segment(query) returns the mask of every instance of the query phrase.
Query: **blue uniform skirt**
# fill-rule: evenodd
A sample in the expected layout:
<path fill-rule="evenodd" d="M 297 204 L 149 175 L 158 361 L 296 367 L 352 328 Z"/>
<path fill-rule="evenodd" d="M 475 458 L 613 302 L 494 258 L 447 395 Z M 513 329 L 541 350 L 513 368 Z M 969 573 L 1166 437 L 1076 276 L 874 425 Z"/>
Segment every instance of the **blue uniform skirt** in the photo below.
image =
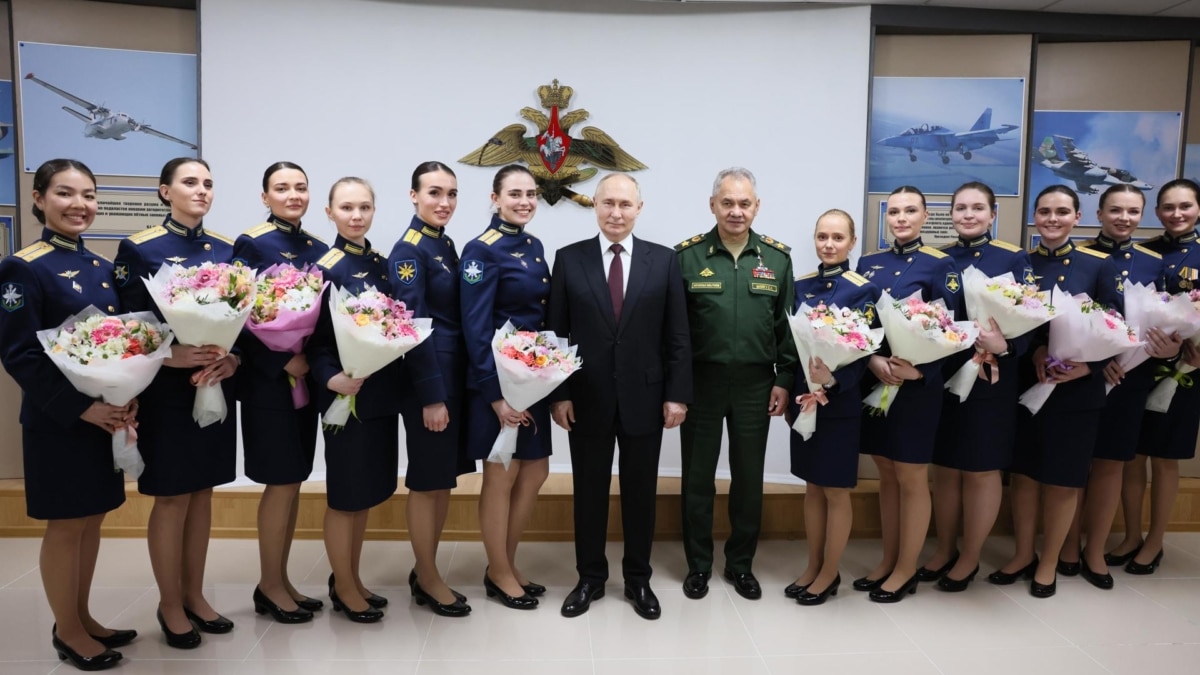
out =
<path fill-rule="evenodd" d="M 1178 387 L 1166 414 L 1146 410 L 1141 427 L 1141 435 L 1136 449 L 1137 454 L 1156 458 L 1182 460 L 1194 458 L 1200 422 L 1200 385 L 1189 388 Z M 1200 376 L 1200 371 L 1196 371 L 1196 375 Z"/>
<path fill-rule="evenodd" d="M 139 398 L 139 448 L 145 463 L 145 469 L 138 483 L 140 493 L 153 496 L 177 496 L 210 488 L 233 481 L 236 476 L 237 429 L 237 406 L 233 396 L 233 382 L 227 380 L 222 383 L 227 409 L 226 421 L 200 428 L 192 418 L 192 409 L 196 389 L 187 381 L 193 371 L 163 367 L 153 383 Z"/>
<path fill-rule="evenodd" d="M 1160 363 L 1150 359 L 1127 374 L 1126 378 L 1108 394 L 1106 404 L 1100 419 L 1096 444 L 1093 453 L 1094 458 L 1124 462 L 1133 460 L 1137 452 L 1142 429 L 1147 397 L 1155 384 L 1153 377 L 1155 367 Z"/>
<path fill-rule="evenodd" d="M 946 391 L 943 395 L 942 409 L 933 458 L 933 464 L 961 471 L 982 472 L 1008 469 L 1012 462 L 1018 415 L 1017 408 L 1018 387 L 1015 366 L 1002 370 L 999 381 L 995 385 L 978 380 L 966 401 L 960 402 L 959 397 Z"/>
<path fill-rule="evenodd" d="M 327 491 L 327 502 L 330 508 L 350 512 L 368 509 L 385 501 L 395 493 L 398 480 L 398 416 L 391 415 L 372 419 L 361 420 L 351 416 L 344 427 L 337 431 L 324 431 Z"/>
<path fill-rule="evenodd" d="M 247 477 L 260 484 L 273 485 L 284 485 L 298 483 L 307 480 L 312 470 L 316 445 L 318 416 L 316 404 L 311 402 L 302 409 L 284 410 L 242 404 L 241 424 L 244 453 L 244 466 Z"/>
<path fill-rule="evenodd" d="M 485 401 L 477 392 L 468 392 L 466 417 L 467 459 L 474 461 L 486 459 L 500 431 L 500 423 L 489 401 Z M 536 460 L 552 455 L 549 404 L 544 400 L 532 406 L 529 410 L 533 418 L 533 423 L 519 428 L 517 448 L 513 458 L 521 460 Z"/>
<path fill-rule="evenodd" d="M 1103 409 L 1093 408 L 1072 409 L 1069 402 L 1097 384 L 1086 378 L 1058 385 L 1038 414 L 1034 415 L 1024 406 L 1018 406 L 1017 438 L 1011 472 L 1024 475 L 1042 484 L 1082 489 L 1086 485 Z M 1058 406 L 1067 403 L 1065 410 Z"/>
<path fill-rule="evenodd" d="M 887 414 L 875 414 L 865 409 L 862 415 L 862 452 L 894 461 L 917 464 L 931 463 L 941 413 L 943 390 L 943 380 L 940 373 L 915 381 L 908 381 L 901 385 Z M 865 399 L 875 385 L 875 378 L 867 378 L 861 387 Z"/>
<path fill-rule="evenodd" d="M 28 517 L 41 520 L 81 518 L 106 513 L 120 506 L 125 500 L 124 473 L 113 469 L 111 435 L 95 425 L 79 420 L 55 430 L 33 430 L 22 428 L 26 504 Z"/>
<path fill-rule="evenodd" d="M 845 417 L 823 418 L 818 409 L 816 430 L 807 442 L 801 435 L 793 430 L 789 435 L 790 441 L 791 473 L 813 485 L 832 488 L 854 488 L 857 483 L 861 421 L 859 417 Z M 800 409 L 793 405 L 793 420 Z"/>

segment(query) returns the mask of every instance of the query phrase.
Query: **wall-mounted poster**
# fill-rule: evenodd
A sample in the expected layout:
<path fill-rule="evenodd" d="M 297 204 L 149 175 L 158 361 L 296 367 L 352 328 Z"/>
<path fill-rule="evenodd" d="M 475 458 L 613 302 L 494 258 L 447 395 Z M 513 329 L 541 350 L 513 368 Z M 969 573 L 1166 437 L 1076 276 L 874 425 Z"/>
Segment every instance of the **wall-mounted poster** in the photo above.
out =
<path fill-rule="evenodd" d="M 13 216 L 0 216 L 0 258 L 9 255 L 15 252 L 15 243 L 14 220 Z"/>
<path fill-rule="evenodd" d="M 1130 184 L 1144 191 L 1148 205 L 1152 207 L 1156 200 L 1158 187 L 1175 177 L 1179 161 L 1182 113 L 1166 112 L 1035 111 L 1030 141 L 1029 204 L 1028 223 L 1032 223 L 1035 196 L 1048 185 L 1064 184 L 1078 192 L 1081 199 L 1081 225 L 1099 225 L 1097 214 L 1100 194 L 1112 185 Z M 1145 217 L 1139 225 L 1144 228 L 1162 227 L 1154 217 Z"/>
<path fill-rule="evenodd" d="M 988 184 L 998 196 L 1018 195 L 1021 184 L 1022 123 L 1024 119 L 1026 82 L 1024 78 L 955 78 L 877 77 L 873 79 L 868 190 L 873 193 L 888 193 L 902 185 L 914 185 L 927 194 L 951 194 L 964 182 L 979 181 Z"/>
<path fill-rule="evenodd" d="M 15 150 L 15 136 L 13 132 L 14 115 L 12 82 L 8 80 L 0 80 L 0 205 L 9 206 L 14 206 L 17 187 L 17 180 Z"/>
<path fill-rule="evenodd" d="M 1200 144 L 1188 144 L 1185 148 L 1183 176 L 1197 182 L 1200 182 Z"/>
<path fill-rule="evenodd" d="M 66 156 L 80 160 L 99 175 L 157 177 L 164 163 L 177 156 L 197 157 L 197 68 L 195 55 L 96 48 L 24 42 L 18 43 L 18 79 L 21 89 L 21 125 L 24 153 L 24 171 L 32 172 L 46 160 Z"/>

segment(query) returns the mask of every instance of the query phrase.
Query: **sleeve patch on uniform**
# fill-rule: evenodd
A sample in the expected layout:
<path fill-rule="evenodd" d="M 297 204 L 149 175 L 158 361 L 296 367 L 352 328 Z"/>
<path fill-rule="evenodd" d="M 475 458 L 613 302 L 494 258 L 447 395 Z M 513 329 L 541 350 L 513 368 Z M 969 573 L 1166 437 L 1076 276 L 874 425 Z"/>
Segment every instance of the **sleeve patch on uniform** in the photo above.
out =
<path fill-rule="evenodd" d="M 874 302 L 867 302 L 864 306 L 862 311 L 864 316 L 869 324 L 873 324 L 876 317 L 876 308 Z"/>
<path fill-rule="evenodd" d="M 464 260 L 462 263 L 462 278 L 469 284 L 475 284 L 482 280 L 484 275 L 484 262 L 477 260 Z"/>
<path fill-rule="evenodd" d="M 396 262 L 395 267 L 395 273 L 398 280 L 405 285 L 411 285 L 417 277 L 417 268 L 415 259 L 407 259 Z"/>
<path fill-rule="evenodd" d="M 4 286 L 0 295 L 0 304 L 6 311 L 11 312 L 18 310 L 24 306 L 24 300 L 23 285 L 15 282 L 10 282 Z"/>
<path fill-rule="evenodd" d="M 1026 266 L 1023 271 L 1022 275 L 1023 283 L 1031 285 L 1037 285 L 1037 278 L 1032 267 L 1030 266 Z"/>
<path fill-rule="evenodd" d="M 959 280 L 959 274 L 955 272 L 946 273 L 945 284 L 946 289 L 953 293 L 957 293 L 961 288 L 961 284 Z"/>
<path fill-rule="evenodd" d="M 128 263 L 119 260 L 114 263 L 114 278 L 117 284 L 123 287 L 128 283 L 130 276 Z"/>

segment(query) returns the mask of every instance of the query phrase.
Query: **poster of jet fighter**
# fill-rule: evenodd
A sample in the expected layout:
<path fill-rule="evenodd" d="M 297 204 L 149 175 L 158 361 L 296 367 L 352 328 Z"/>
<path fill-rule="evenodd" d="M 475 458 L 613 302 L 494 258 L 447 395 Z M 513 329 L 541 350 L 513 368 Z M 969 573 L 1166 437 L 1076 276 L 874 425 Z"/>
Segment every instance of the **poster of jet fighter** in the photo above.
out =
<path fill-rule="evenodd" d="M 869 192 L 885 194 L 902 185 L 914 185 L 929 194 L 950 194 L 965 181 L 980 181 L 988 184 L 1001 196 L 1017 195 L 1021 182 L 1021 157 L 1026 81 L 1022 78 L 875 77 L 873 81 L 870 117 Z"/>
<path fill-rule="evenodd" d="M 1026 222 L 1033 223 L 1033 197 L 1050 184 L 1063 184 L 1077 191 L 1081 201 L 1081 225 L 1098 226 L 1099 196 L 1110 186 L 1126 184 L 1144 191 L 1147 206 L 1140 228 L 1162 227 L 1152 212 L 1159 186 L 1177 176 L 1180 158 L 1182 112 L 1034 111 L 1029 153 L 1029 186 L 1030 204 Z"/>
<path fill-rule="evenodd" d="M 13 134 L 13 86 L 10 80 L 0 80 L 0 205 L 14 206 L 17 188 L 17 179 L 15 153 L 15 138 Z"/>
<path fill-rule="evenodd" d="M 85 162 L 96 174 L 156 177 L 165 161 L 178 156 L 197 156 L 196 56 L 186 54 L 93 48 L 21 42 L 18 47 L 24 170 L 32 173 L 42 162 L 55 157 L 72 157 Z"/>

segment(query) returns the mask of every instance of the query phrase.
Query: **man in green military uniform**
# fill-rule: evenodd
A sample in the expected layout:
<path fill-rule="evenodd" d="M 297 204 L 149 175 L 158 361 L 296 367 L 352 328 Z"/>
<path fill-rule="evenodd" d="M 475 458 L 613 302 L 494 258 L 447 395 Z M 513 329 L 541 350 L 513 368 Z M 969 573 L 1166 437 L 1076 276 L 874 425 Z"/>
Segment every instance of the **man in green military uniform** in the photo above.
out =
<path fill-rule="evenodd" d="M 725 546 L 725 574 L 740 595 L 752 599 L 761 598 L 761 588 L 751 570 L 761 524 L 764 463 L 770 417 L 784 414 L 798 361 L 788 322 L 794 299 L 793 270 L 789 247 L 750 229 L 760 205 L 753 175 L 744 168 L 728 168 L 717 175 L 709 205 L 718 223 L 709 233 L 697 235 L 675 246 L 685 286 L 693 350 L 694 400 L 681 430 L 683 535 L 689 571 L 682 589 L 692 600 L 706 596 L 713 563 L 713 509 L 716 471 L 722 435 L 722 421 L 728 421 L 730 478 L 729 510 L 732 532 Z"/>

